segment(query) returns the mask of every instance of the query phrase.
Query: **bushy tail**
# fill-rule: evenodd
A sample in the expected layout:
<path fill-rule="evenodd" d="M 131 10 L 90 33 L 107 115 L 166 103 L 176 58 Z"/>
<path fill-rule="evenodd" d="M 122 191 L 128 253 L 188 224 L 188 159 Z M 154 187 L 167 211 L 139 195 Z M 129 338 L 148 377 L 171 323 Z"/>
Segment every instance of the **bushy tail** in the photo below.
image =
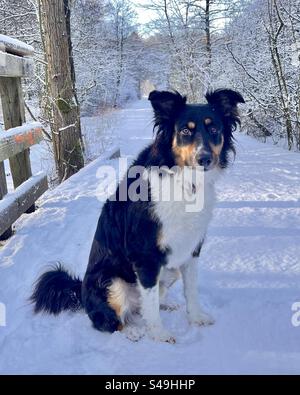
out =
<path fill-rule="evenodd" d="M 35 305 L 34 308 L 35 313 L 44 312 L 56 315 L 65 310 L 77 311 L 82 308 L 81 289 L 82 282 L 79 278 L 73 277 L 59 264 L 51 270 L 42 274 L 35 284 L 35 288 L 30 300 Z"/>

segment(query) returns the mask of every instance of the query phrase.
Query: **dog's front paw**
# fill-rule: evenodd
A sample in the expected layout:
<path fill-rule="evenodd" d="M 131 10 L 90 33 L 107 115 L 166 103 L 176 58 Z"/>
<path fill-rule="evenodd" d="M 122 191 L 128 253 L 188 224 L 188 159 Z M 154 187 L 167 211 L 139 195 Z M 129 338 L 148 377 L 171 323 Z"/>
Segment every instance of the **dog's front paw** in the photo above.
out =
<path fill-rule="evenodd" d="M 204 312 L 200 310 L 200 311 L 188 315 L 188 317 L 190 324 L 196 325 L 203 326 L 213 325 L 215 322 L 214 318 L 207 313 Z"/>
<path fill-rule="evenodd" d="M 143 327 L 136 326 L 130 325 L 126 325 L 122 331 L 127 338 L 132 341 L 135 342 L 139 341 L 145 334 L 145 328 Z"/>
<path fill-rule="evenodd" d="M 166 342 L 171 344 L 175 344 L 177 339 L 166 330 L 162 328 L 163 329 L 150 330 L 149 333 L 150 338 L 158 342 Z"/>

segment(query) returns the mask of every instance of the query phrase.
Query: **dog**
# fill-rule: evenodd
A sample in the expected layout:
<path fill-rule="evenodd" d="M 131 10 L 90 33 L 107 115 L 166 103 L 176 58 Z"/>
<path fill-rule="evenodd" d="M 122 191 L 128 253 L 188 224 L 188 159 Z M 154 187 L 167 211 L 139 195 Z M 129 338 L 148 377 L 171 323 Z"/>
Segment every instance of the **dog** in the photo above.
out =
<path fill-rule="evenodd" d="M 149 96 L 154 113 L 155 140 L 139 154 L 118 186 L 113 199 L 107 199 L 102 209 L 91 249 L 86 273 L 83 280 L 71 275 L 60 265 L 43 274 L 38 280 L 31 298 L 36 313 L 44 311 L 48 313 L 57 314 L 64 310 L 76 311 L 83 308 L 97 330 L 110 332 L 141 327 L 153 340 L 174 343 L 176 339 L 163 326 L 160 316 L 160 305 L 167 290 L 181 275 L 183 282 L 187 316 L 190 324 L 207 325 L 213 323 L 213 319 L 201 309 L 197 294 L 197 264 L 209 222 L 212 216 L 215 198 L 214 185 L 217 178 L 228 165 L 231 153 L 235 153 L 233 132 L 240 123 L 237 105 L 245 102 L 240 93 L 229 89 L 220 89 L 206 93 L 206 104 L 187 104 L 186 98 L 177 92 L 161 91 L 152 91 Z M 195 212 L 186 210 L 186 200 L 177 201 L 174 197 L 164 200 L 160 198 L 157 186 L 166 184 L 173 181 L 190 196 L 195 196 L 201 193 L 203 197 L 202 209 Z M 143 188 L 149 193 L 149 199 L 120 199 L 121 191 L 128 193 L 137 177 L 129 177 L 129 172 L 134 166 L 141 167 L 145 170 L 140 180 L 139 191 Z M 184 169 L 190 169 L 192 175 L 199 169 L 203 170 L 201 180 L 184 182 L 180 176 Z M 143 322 L 142 326 L 132 324 L 134 316 L 140 316 Z M 143 336 L 133 330 L 133 339 Z"/>

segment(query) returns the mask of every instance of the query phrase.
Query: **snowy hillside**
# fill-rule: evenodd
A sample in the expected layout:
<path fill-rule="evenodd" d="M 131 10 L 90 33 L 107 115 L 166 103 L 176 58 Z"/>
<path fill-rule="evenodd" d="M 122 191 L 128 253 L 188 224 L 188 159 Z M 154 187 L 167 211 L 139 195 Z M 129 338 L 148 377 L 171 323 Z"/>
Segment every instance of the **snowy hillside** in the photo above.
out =
<path fill-rule="evenodd" d="M 121 333 L 105 334 L 95 331 L 85 313 L 65 313 L 56 318 L 42 315 L 34 316 L 27 300 L 35 280 L 51 263 L 59 261 L 76 274 L 83 276 L 87 263 L 89 251 L 101 207 L 96 195 L 98 184 L 96 171 L 106 161 L 99 158 L 55 189 L 45 194 L 37 212 L 21 219 L 18 232 L 0 251 L 0 302 L 6 305 L 6 327 L 0 327 L 0 373 L 59 373 L 140 374 L 260 373 L 300 373 L 300 328 L 292 325 L 292 304 L 300 300 L 300 155 L 261 143 L 243 135 L 237 135 L 237 159 L 218 184 L 218 202 L 200 260 L 199 290 L 202 303 L 217 321 L 214 326 L 203 328 L 190 327 L 186 318 L 184 301 L 180 282 L 170 291 L 170 299 L 180 305 L 179 311 L 161 313 L 165 324 L 177 337 L 176 345 L 157 343 L 145 338 L 136 343 L 131 342 Z M 122 121 L 119 136 L 122 156 L 133 158 L 152 137 L 151 112 L 147 101 L 140 101 L 121 113 Z M 119 165 L 114 159 L 111 164 Z"/>

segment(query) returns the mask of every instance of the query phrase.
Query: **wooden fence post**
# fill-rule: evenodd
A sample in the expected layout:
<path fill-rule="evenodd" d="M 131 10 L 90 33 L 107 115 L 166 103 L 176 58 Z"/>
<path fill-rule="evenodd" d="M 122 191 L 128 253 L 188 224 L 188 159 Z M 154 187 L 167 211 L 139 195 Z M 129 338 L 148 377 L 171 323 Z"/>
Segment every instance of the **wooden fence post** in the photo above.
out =
<path fill-rule="evenodd" d="M 22 88 L 21 78 L 32 75 L 33 67 L 33 60 L 34 48 L 18 40 L 0 34 L 0 94 L 5 128 L 7 132 L 0 133 L 0 240 L 6 239 L 11 236 L 12 232 L 11 226 L 24 212 L 29 213 L 35 210 L 35 201 L 48 189 L 47 176 L 42 171 L 32 177 L 29 152 L 29 147 L 42 141 L 42 126 L 39 122 L 25 124 L 25 109 Z M 9 159 L 14 188 L 13 192 L 8 193 L 4 163 L 5 159 Z"/>
<path fill-rule="evenodd" d="M 3 113 L 4 123 L 5 129 L 8 129 L 22 125 L 25 121 L 25 110 L 22 90 L 21 79 L 20 77 L 0 77 L 0 91 Z M 32 175 L 31 170 L 29 153 L 29 149 L 27 149 L 22 152 L 9 159 L 12 176 L 13 180 L 14 188 L 18 187 Z M 27 213 L 33 212 L 35 209 L 35 205 L 32 205 L 27 211 Z"/>
<path fill-rule="evenodd" d="M 8 191 L 7 190 L 6 176 L 4 166 L 4 162 L 0 162 L 0 199 L 1 199 L 6 195 Z M 2 234 L 0 234 L 0 240 L 5 240 L 9 238 L 12 234 L 12 227 L 10 227 Z"/>

